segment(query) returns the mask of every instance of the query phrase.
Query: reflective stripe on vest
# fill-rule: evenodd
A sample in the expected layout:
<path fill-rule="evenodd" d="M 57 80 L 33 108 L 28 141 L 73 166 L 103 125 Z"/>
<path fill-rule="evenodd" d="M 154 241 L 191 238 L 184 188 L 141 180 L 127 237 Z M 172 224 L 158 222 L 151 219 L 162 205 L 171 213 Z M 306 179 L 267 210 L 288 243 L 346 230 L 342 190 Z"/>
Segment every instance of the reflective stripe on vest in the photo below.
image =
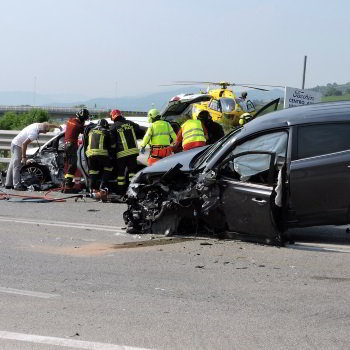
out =
<path fill-rule="evenodd" d="M 88 136 L 88 145 L 86 153 L 87 157 L 94 156 L 108 156 L 108 150 L 104 148 L 104 142 L 105 136 L 103 131 L 96 129 L 92 129 L 94 130 L 91 130 Z"/>
<path fill-rule="evenodd" d="M 134 131 L 134 128 L 128 124 L 124 124 L 123 126 L 118 129 L 117 130 L 119 136 L 122 144 L 122 150 L 118 151 L 116 155 L 118 159 L 119 158 L 126 157 L 132 155 L 138 155 L 139 151 L 137 145 L 137 140 L 136 135 Z M 129 145 L 128 143 L 129 140 Z"/>
<path fill-rule="evenodd" d="M 205 136 L 204 135 L 204 131 L 200 120 L 187 120 L 182 126 L 182 132 L 183 140 L 182 145 L 184 146 L 189 143 L 194 142 L 206 142 Z"/>
<path fill-rule="evenodd" d="M 170 124 L 168 122 L 161 120 L 155 121 L 157 122 L 152 123 L 152 132 L 151 145 L 156 146 L 154 145 L 165 146 L 169 146 L 171 143 L 171 132 L 170 128 L 171 128 Z"/>

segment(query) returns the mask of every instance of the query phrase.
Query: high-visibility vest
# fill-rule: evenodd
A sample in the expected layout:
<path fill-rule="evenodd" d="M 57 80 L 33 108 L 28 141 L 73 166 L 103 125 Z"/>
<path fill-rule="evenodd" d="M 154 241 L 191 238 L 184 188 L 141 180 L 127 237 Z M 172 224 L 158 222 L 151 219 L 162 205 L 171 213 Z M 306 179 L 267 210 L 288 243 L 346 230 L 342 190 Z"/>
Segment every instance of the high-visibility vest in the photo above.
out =
<path fill-rule="evenodd" d="M 193 142 L 206 142 L 206 141 L 203 128 L 200 120 L 187 120 L 182 126 L 182 137 L 183 139 L 182 144 L 183 148 L 186 144 Z"/>
<path fill-rule="evenodd" d="M 141 147 L 145 147 L 150 140 L 151 146 L 168 146 L 176 140 L 176 135 L 171 125 L 167 122 L 162 120 L 157 121 L 153 122 L 147 131 L 142 143 L 141 142 Z"/>
<path fill-rule="evenodd" d="M 87 157 L 96 156 L 108 156 L 108 150 L 110 146 L 109 144 L 110 142 L 108 131 L 95 128 L 90 131 L 88 137 L 88 145 L 86 153 Z"/>
<path fill-rule="evenodd" d="M 117 158 L 120 158 L 133 155 L 138 155 L 139 151 L 137 145 L 137 140 L 133 125 L 126 122 L 124 123 L 119 123 L 117 122 L 110 132 L 115 133 L 116 139 L 116 154 Z"/>

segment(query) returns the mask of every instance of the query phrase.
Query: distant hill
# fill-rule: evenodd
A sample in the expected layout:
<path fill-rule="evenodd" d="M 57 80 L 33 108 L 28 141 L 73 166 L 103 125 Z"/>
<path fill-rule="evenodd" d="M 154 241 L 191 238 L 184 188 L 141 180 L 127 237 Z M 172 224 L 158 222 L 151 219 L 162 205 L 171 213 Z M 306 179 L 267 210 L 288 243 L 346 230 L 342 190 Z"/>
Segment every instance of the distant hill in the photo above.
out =
<path fill-rule="evenodd" d="M 123 110 L 142 111 L 146 111 L 153 107 L 160 109 L 174 96 L 183 93 L 197 93 L 202 90 L 204 91 L 203 87 L 195 86 L 191 87 L 182 87 L 177 89 L 154 93 L 153 94 L 129 97 L 109 98 L 104 98 L 104 97 L 89 99 L 83 96 L 71 95 L 49 95 L 35 94 L 35 106 L 46 106 L 69 107 L 80 105 L 84 105 L 89 108 L 105 108 L 109 109 L 116 108 Z M 9 105 L 13 106 L 28 105 L 34 105 L 34 96 L 32 92 L 0 92 L 0 105 Z M 275 89 L 268 92 L 264 92 L 256 90 L 248 90 L 248 97 L 253 100 L 270 100 L 284 95 L 282 90 Z"/>
<path fill-rule="evenodd" d="M 205 91 L 207 87 L 201 86 L 185 86 L 176 89 L 158 92 L 146 95 L 120 97 L 118 98 L 108 98 L 102 97 L 90 99 L 83 95 L 61 94 L 33 94 L 33 92 L 13 91 L 15 92 L 0 92 L 0 105 L 9 105 L 14 106 L 27 105 L 46 106 L 69 107 L 81 105 L 85 105 L 89 108 L 105 108 L 107 109 L 118 108 L 122 110 L 139 111 L 146 111 L 153 107 L 160 109 L 174 96 L 183 93 L 197 93 L 202 90 Z M 333 96 L 337 95 L 342 99 L 348 99 L 346 94 L 350 94 L 350 82 L 348 83 L 339 85 L 335 83 L 324 86 L 317 86 L 311 89 L 320 92 L 325 96 Z M 267 92 L 250 89 L 239 89 L 238 95 L 244 90 L 248 92 L 248 98 L 254 101 L 265 102 L 279 97 L 283 97 L 284 93 L 283 89 L 273 89 Z"/>

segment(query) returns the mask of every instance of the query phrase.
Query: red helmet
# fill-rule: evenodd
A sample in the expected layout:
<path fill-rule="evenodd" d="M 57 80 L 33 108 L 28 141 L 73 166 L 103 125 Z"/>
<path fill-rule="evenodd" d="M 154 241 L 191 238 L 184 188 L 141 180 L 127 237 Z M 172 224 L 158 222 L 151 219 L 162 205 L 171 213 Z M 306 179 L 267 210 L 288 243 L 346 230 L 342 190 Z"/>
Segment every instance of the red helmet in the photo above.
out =
<path fill-rule="evenodd" d="M 120 110 L 116 109 L 115 109 L 111 111 L 110 114 L 111 120 L 114 121 L 123 116 L 122 115 L 122 114 Z"/>

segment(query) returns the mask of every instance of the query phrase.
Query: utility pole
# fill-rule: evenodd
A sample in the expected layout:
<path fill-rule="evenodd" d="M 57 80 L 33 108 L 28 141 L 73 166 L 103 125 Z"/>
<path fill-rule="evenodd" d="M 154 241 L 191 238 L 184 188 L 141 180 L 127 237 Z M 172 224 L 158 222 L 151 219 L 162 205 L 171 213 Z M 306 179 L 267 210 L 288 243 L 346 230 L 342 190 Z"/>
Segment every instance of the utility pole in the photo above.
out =
<path fill-rule="evenodd" d="M 303 90 L 305 86 L 305 82 L 306 68 L 307 56 L 304 56 L 304 62 L 303 73 L 302 88 Z"/>

